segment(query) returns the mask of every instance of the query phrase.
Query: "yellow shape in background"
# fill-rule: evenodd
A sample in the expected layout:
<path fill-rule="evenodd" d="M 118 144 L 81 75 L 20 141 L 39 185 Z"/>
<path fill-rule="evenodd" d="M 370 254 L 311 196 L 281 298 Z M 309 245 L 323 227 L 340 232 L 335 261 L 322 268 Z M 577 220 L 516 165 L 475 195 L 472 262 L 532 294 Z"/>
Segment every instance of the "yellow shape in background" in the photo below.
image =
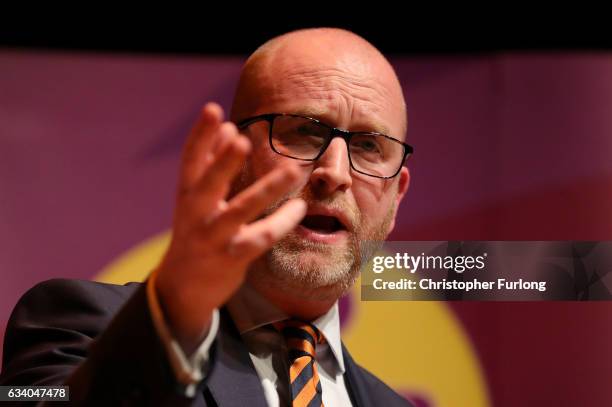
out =
<path fill-rule="evenodd" d="M 343 328 L 343 340 L 357 361 L 392 387 L 400 391 L 421 396 L 430 402 L 431 407 L 490 407 L 486 385 L 478 359 L 465 332 L 451 310 L 442 302 L 393 301 L 359 302 L 359 282 L 351 293 L 353 300 L 349 324 Z M 129 250 L 110 263 L 96 276 L 95 280 L 108 283 L 121 284 L 131 281 L 143 281 L 160 260 L 170 240 L 170 232 L 164 232 L 148 239 Z"/>
<path fill-rule="evenodd" d="M 420 396 L 429 402 L 432 407 L 486 407 L 490 405 L 486 384 L 479 362 L 469 339 L 454 314 L 443 302 L 425 301 L 359 301 L 359 291 L 357 287 L 353 295 L 353 318 L 343 330 L 343 340 L 357 361 L 396 390 Z"/>
<path fill-rule="evenodd" d="M 100 282 L 116 284 L 123 284 L 134 281 L 144 281 L 153 268 L 157 266 L 170 242 L 170 232 L 166 231 L 150 238 L 140 243 L 121 255 L 106 266 L 94 279 Z"/>

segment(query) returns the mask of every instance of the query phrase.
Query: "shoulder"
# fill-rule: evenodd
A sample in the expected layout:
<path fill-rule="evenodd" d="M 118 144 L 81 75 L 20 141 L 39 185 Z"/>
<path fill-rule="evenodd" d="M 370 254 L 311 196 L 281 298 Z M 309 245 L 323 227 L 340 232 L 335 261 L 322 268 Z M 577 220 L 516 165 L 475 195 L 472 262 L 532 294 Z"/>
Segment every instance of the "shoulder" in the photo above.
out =
<path fill-rule="evenodd" d="M 373 374 L 366 369 L 359 365 L 355 365 L 359 369 L 370 390 L 371 397 L 377 402 L 383 403 L 387 407 L 412 407 L 413 405 Z"/>
<path fill-rule="evenodd" d="M 47 291 L 62 292 L 66 291 L 71 292 L 86 292 L 94 294 L 99 293 L 105 293 L 121 297 L 126 295 L 128 296 L 135 291 L 136 288 L 141 285 L 141 283 L 135 282 L 126 283 L 125 285 L 121 285 L 105 283 L 88 280 L 55 278 L 43 281 L 35 285 L 27 291 L 25 295 L 30 295 L 33 293 L 38 293 Z"/>
<path fill-rule="evenodd" d="M 37 284 L 26 292 L 19 300 L 15 306 L 8 321 L 4 341 L 4 359 L 22 349 L 24 345 L 40 338 L 64 338 L 69 337 L 78 341 L 92 339 L 107 326 L 114 316 L 135 292 L 141 284 L 135 283 L 123 286 L 82 280 L 60 279 L 52 279 Z"/>
<path fill-rule="evenodd" d="M 343 353 L 351 390 L 359 398 L 369 400 L 371 405 L 385 405 L 385 407 L 413 407 L 413 404 L 408 401 L 373 374 L 363 367 L 357 364 L 352 358 L 345 347 L 343 347 Z"/>
<path fill-rule="evenodd" d="M 25 307 L 39 310 L 43 312 L 51 312 L 58 308 L 74 308 L 89 304 L 93 307 L 97 306 L 111 312 L 122 305 L 137 289 L 140 283 L 130 283 L 123 285 L 108 284 L 85 280 L 67 279 L 50 279 L 37 284 L 27 291 L 17 303 L 15 310 Z M 90 311 L 91 309 L 86 307 L 82 311 Z"/>
<path fill-rule="evenodd" d="M 120 309 L 137 290 L 140 283 L 123 286 L 80 280 L 54 279 L 39 283 L 27 291 L 20 299 L 14 308 L 7 324 L 4 340 L 3 365 L 0 383 L 24 384 L 57 384 L 67 377 L 73 369 L 87 357 L 90 344 L 109 324 Z"/>

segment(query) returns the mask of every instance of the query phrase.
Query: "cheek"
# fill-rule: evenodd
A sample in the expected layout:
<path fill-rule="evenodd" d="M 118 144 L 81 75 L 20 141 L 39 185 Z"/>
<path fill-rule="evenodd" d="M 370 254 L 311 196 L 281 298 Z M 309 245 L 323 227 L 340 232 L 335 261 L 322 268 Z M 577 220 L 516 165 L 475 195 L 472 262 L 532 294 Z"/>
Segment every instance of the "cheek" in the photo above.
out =
<path fill-rule="evenodd" d="M 271 150 L 266 142 L 261 141 L 252 145 L 253 149 L 249 159 L 249 166 L 254 179 L 258 179 L 275 168 L 280 162 L 277 157 L 282 158 L 276 154 Z"/>
<path fill-rule="evenodd" d="M 303 168 L 304 174 L 306 174 L 312 170 L 312 164 L 309 162 L 296 160 L 279 155 L 273 151 L 266 140 L 266 142 L 253 143 L 253 149 L 249 158 L 248 167 L 252 175 L 254 180 L 257 180 L 277 167 L 288 162 L 296 163 Z"/>
<path fill-rule="evenodd" d="M 363 226 L 378 225 L 385 217 L 394 201 L 395 195 L 395 187 L 390 183 L 385 181 L 374 179 L 371 182 L 369 179 L 362 182 L 357 181 L 353 183 L 353 192 L 356 203 L 361 213 Z"/>

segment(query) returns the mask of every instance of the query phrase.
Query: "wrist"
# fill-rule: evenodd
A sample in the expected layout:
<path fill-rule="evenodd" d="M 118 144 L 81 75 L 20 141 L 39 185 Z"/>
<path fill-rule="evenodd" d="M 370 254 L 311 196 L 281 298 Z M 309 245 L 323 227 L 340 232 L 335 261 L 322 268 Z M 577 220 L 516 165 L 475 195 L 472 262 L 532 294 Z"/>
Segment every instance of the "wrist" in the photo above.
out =
<path fill-rule="evenodd" d="M 210 330 L 214 306 L 209 306 L 201 301 L 202 294 L 195 296 L 184 289 L 173 284 L 169 284 L 167 279 L 159 278 L 160 270 L 155 270 L 151 275 L 148 282 L 153 295 L 156 299 L 161 313 L 172 335 L 177 341 L 184 351 L 186 355 L 191 355 L 206 337 Z M 193 286 L 188 288 L 193 292 Z"/>

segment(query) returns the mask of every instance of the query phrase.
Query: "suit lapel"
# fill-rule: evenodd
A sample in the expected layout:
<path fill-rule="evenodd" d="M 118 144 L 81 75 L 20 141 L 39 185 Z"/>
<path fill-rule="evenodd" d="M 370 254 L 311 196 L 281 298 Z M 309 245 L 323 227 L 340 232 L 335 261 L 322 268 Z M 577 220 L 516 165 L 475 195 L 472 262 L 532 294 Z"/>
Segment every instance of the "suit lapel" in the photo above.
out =
<path fill-rule="evenodd" d="M 367 392 L 367 384 L 361 372 L 343 344 L 342 343 L 342 348 L 345 366 L 345 370 L 344 377 L 348 392 L 354 407 L 373 407 L 375 405 L 370 398 Z"/>
<path fill-rule="evenodd" d="M 222 309 L 220 313 L 220 329 L 217 337 L 216 358 L 212 371 L 207 381 L 207 386 L 219 407 L 248 405 L 250 407 L 268 407 L 266 402 L 260 380 L 253 365 L 247 349 L 242 340 L 226 309 Z"/>
<path fill-rule="evenodd" d="M 219 407 L 238 406 L 247 405 L 251 407 L 267 407 L 267 406 L 260 380 L 253 365 L 247 349 L 242 340 L 226 309 L 222 309 L 220 313 L 221 317 L 220 328 L 217 339 L 216 358 L 212 371 L 207 381 L 207 386 Z M 375 405 L 368 395 L 368 386 L 359 368 L 352 358 L 343 344 L 342 349 L 345 365 L 345 372 L 344 377 L 348 392 L 354 407 L 374 407 Z"/>

